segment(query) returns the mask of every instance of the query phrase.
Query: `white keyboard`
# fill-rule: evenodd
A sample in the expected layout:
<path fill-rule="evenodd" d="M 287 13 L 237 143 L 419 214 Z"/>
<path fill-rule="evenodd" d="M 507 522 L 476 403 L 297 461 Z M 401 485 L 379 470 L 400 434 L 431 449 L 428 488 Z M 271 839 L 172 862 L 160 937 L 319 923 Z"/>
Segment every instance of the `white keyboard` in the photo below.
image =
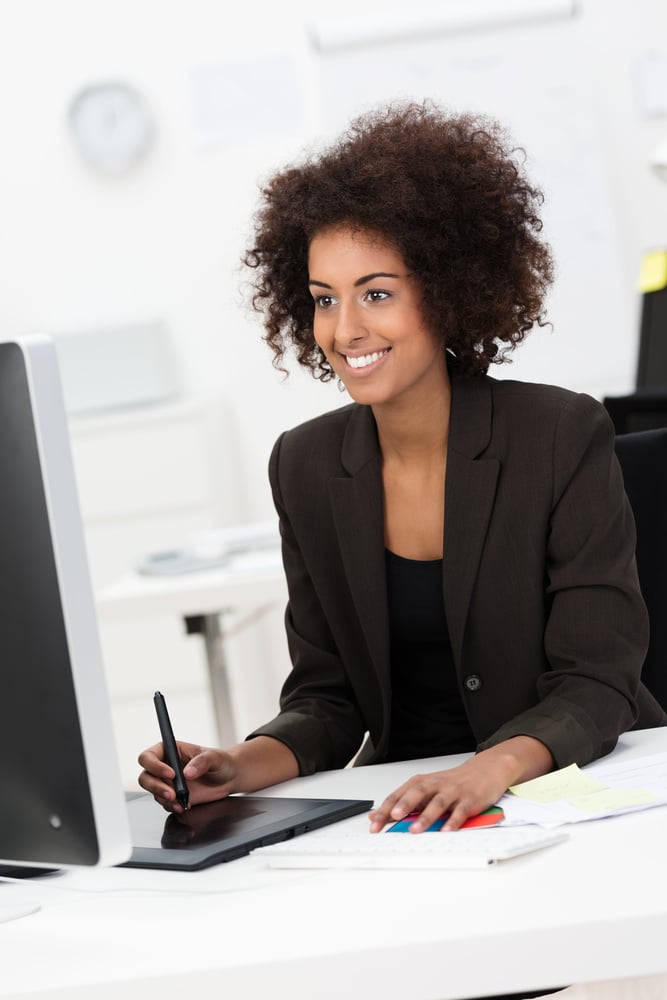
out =
<path fill-rule="evenodd" d="M 340 868 L 357 869 L 459 869 L 480 868 L 561 842 L 569 836 L 561 831 L 547 830 L 532 826 L 464 830 L 448 833 L 435 832 L 418 834 L 396 833 L 300 836 L 296 839 L 256 849 L 253 854 L 264 859 L 271 868 L 297 868 L 320 869 Z"/>

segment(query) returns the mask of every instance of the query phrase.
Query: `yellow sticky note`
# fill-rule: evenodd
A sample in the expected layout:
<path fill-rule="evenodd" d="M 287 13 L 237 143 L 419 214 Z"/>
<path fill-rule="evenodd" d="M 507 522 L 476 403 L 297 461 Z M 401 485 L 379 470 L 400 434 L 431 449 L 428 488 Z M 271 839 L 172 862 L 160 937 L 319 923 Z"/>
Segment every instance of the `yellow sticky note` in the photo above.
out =
<path fill-rule="evenodd" d="M 667 250 L 659 250 L 650 252 L 644 255 L 641 266 L 638 285 L 640 292 L 644 293 L 657 291 L 667 287 Z"/>
<path fill-rule="evenodd" d="M 575 763 L 566 767 L 537 778 L 510 787 L 509 791 L 516 795 L 536 802 L 547 803 L 562 800 L 570 800 L 577 797 L 604 790 L 606 786 L 600 784 L 584 774 Z"/>
<path fill-rule="evenodd" d="M 645 789 L 607 789 L 590 794 L 581 795 L 569 800 L 570 804 L 580 811 L 592 814 L 615 809 L 646 805 L 660 801 L 659 796 Z"/>

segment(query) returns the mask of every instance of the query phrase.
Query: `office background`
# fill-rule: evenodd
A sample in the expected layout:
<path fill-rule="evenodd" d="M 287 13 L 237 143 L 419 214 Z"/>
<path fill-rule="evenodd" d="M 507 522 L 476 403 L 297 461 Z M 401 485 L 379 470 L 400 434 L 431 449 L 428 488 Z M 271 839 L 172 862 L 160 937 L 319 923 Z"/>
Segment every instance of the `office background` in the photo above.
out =
<path fill-rule="evenodd" d="M 248 237 L 259 184 L 270 171 L 336 134 L 353 114 L 392 98 L 431 97 L 456 109 L 476 110 L 499 117 L 528 154 L 527 171 L 545 191 L 544 227 L 557 255 L 557 282 L 549 301 L 553 330 L 536 331 L 499 376 L 554 382 L 601 396 L 633 389 L 637 360 L 640 300 L 636 282 L 644 253 L 667 244 L 667 184 L 650 165 L 656 149 L 667 140 L 667 8 L 661 0 L 513 0 L 453 0 L 409 5 L 392 0 L 340 1 L 329 12 L 303 0 L 228 6 L 217 0 L 24 0 L 0 3 L 0 119 L 4 136 L 0 164 L 0 333 L 5 337 L 40 331 L 54 335 L 66 359 L 73 439 L 95 586 L 104 587 L 147 551 L 184 543 L 192 531 L 273 517 L 265 464 L 278 431 L 347 400 L 296 370 L 286 382 L 274 369 L 258 323 L 244 303 L 239 258 Z M 179 730 L 186 738 L 215 739 L 200 644 L 183 636 L 180 621 L 101 625 L 125 780 L 132 782 L 136 752 L 156 737 L 149 700 L 155 686 L 177 692 Z M 144 155 L 127 171 L 108 174 L 86 163 L 71 131 L 71 105 L 84 88 L 109 80 L 128 84 L 138 92 L 151 120 L 151 137 Z M 231 644 L 241 729 L 263 719 L 287 667 L 279 610 Z"/>

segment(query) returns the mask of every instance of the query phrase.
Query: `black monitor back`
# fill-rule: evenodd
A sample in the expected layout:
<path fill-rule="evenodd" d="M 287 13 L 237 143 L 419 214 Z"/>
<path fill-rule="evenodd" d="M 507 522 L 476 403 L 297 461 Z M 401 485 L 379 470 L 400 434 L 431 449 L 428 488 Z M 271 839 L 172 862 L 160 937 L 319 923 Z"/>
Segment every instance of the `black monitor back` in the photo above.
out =
<path fill-rule="evenodd" d="M 31 866 L 81 866 L 123 860 L 129 853 L 129 834 L 111 724 L 67 428 L 54 348 L 44 337 L 0 344 L 0 761 L 0 801 L 3 807 L 0 828 L 0 862 Z"/>
<path fill-rule="evenodd" d="M 637 389 L 642 390 L 667 389 L 667 288 L 643 293 L 640 329 L 640 341 L 637 374 Z"/>

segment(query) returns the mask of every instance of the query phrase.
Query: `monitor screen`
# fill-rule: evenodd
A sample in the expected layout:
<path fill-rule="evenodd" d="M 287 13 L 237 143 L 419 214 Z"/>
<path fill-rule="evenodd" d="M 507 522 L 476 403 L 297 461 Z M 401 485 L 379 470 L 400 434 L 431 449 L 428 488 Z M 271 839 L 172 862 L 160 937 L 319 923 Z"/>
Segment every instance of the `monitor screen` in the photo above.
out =
<path fill-rule="evenodd" d="M 0 666 L 2 686 L 0 701 L 0 797 L 3 818 L 0 824 L 0 866 L 74 867 L 123 862 L 131 854 L 129 826 L 117 759 L 65 413 L 54 345 L 44 336 L 0 342 Z"/>

